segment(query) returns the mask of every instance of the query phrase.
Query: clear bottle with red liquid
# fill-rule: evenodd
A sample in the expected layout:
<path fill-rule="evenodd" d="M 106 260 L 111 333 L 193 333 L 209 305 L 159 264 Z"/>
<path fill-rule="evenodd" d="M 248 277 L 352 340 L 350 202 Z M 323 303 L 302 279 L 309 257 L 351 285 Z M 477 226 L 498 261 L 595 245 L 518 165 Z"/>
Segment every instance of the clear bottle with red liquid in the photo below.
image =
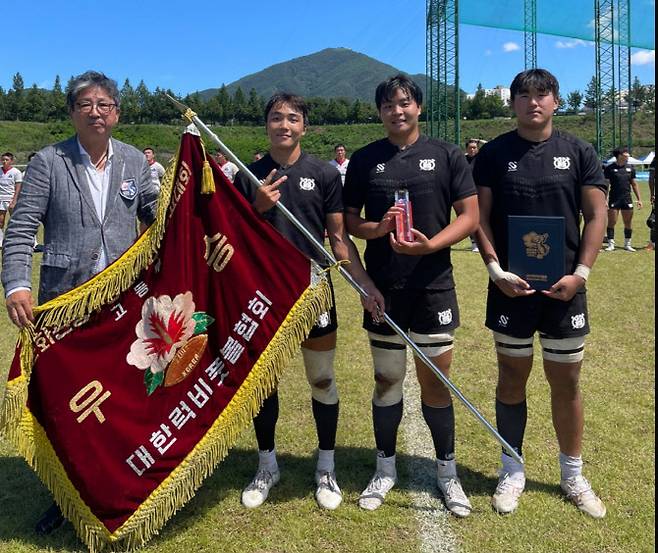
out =
<path fill-rule="evenodd" d="M 407 189 L 399 189 L 395 191 L 395 203 L 394 205 L 403 209 L 403 213 L 396 214 L 396 239 L 400 241 L 414 242 L 414 236 L 411 230 L 413 226 L 412 209 L 411 202 L 409 198 L 409 193 Z"/>

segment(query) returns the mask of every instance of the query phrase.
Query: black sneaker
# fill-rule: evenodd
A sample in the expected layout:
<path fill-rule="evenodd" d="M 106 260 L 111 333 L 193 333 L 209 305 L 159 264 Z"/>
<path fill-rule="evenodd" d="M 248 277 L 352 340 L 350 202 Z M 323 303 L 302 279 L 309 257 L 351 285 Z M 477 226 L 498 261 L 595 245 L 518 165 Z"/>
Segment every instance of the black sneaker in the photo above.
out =
<path fill-rule="evenodd" d="M 65 520 L 58 505 L 53 503 L 43 514 L 36 524 L 35 529 L 36 533 L 40 535 L 48 535 L 62 526 Z"/>

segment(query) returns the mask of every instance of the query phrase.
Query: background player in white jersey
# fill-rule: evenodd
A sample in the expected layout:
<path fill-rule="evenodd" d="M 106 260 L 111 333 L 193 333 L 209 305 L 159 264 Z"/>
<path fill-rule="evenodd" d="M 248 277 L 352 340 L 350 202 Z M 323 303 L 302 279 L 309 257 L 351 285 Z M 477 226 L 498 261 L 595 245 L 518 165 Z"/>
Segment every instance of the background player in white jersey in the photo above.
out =
<path fill-rule="evenodd" d="M 599 251 L 606 220 L 606 187 L 598 158 L 591 145 L 573 136 L 553 128 L 552 117 L 558 105 L 559 85 L 552 73 L 542 69 L 531 69 L 517 75 L 511 85 L 511 102 L 517 121 L 517 129 L 502 135 L 482 147 L 475 162 L 474 177 L 478 190 L 481 216 L 478 237 L 481 254 L 490 276 L 487 304 L 486 326 L 493 331 L 498 361 L 498 384 L 496 390 L 496 416 L 499 433 L 521 455 L 527 418 L 526 385 L 533 366 L 533 335 L 538 332 L 542 347 L 544 371 L 550 386 L 553 424 L 560 449 L 561 487 L 568 498 L 582 511 L 597 519 L 605 516 L 606 508 L 582 474 L 583 403 L 579 383 L 585 337 L 589 332 L 585 284 Z M 536 293 L 525 280 L 508 271 L 508 219 L 510 215 L 563 217 L 565 226 L 564 275 L 547 290 Z M 510 513 L 516 509 L 525 485 L 524 467 L 503 451 L 499 482 L 492 499 L 493 508 L 500 513 Z M 582 233 L 579 226 L 581 211 L 584 222 Z"/>
<path fill-rule="evenodd" d="M 355 247 L 345 232 L 341 193 L 342 187 L 338 172 L 327 163 L 303 152 L 300 143 L 308 124 L 307 106 L 301 97 L 280 92 L 269 99 L 265 109 L 266 130 L 270 141 L 270 151 L 262 158 L 249 165 L 249 169 L 265 184 L 257 188 L 242 171 L 237 173 L 235 186 L 269 222 L 306 255 L 326 267 L 328 261 L 274 205 L 279 199 L 317 240 L 322 244 L 326 231 L 335 259 L 351 261 L 345 268 L 370 296 L 363 303 L 364 307 L 375 316 L 384 308 L 383 299 L 362 267 Z M 339 409 L 339 400 L 333 367 L 338 327 L 335 306 L 327 313 L 322 314 L 302 346 L 305 369 L 312 395 L 312 408 L 318 439 L 318 457 L 315 476 L 317 487 L 315 496 L 320 508 L 336 509 L 342 501 L 342 494 L 337 482 L 334 465 L 334 455 Z M 275 432 L 279 409 L 276 390 L 264 403 L 254 422 L 259 451 L 259 464 L 255 477 L 242 493 L 242 504 L 250 508 L 259 507 L 267 498 L 270 490 L 280 479 L 275 446 Z"/>
<path fill-rule="evenodd" d="M 7 212 L 13 210 L 21 187 L 23 178 L 21 171 L 13 167 L 14 155 L 10 152 L 5 152 L 0 158 L 2 165 L 0 169 L 0 247 L 2 247 L 4 238 L 4 227 Z"/>
<path fill-rule="evenodd" d="M 160 163 L 156 161 L 155 156 L 154 150 L 150 147 L 143 148 L 143 152 L 149 165 L 151 176 L 152 181 L 159 189 L 161 184 L 161 180 L 164 175 L 165 171 L 164 167 Z"/>
<path fill-rule="evenodd" d="M 337 144 L 334 149 L 335 153 L 335 157 L 329 163 L 337 169 L 341 176 L 341 181 L 344 186 L 345 182 L 345 178 L 349 161 L 346 155 L 346 147 L 342 144 Z"/>
<path fill-rule="evenodd" d="M 226 158 L 224 154 L 219 150 L 216 155 L 216 160 L 225 176 L 227 177 L 230 182 L 234 182 L 236 174 L 238 173 L 239 169 L 237 165 Z"/>
<path fill-rule="evenodd" d="M 459 325 L 459 314 L 450 258 L 450 246 L 462 240 L 478 227 L 478 208 L 476 191 L 467 162 L 457 146 L 421 135 L 419 124 L 422 102 L 422 91 L 414 81 L 402 74 L 381 83 L 376 90 L 375 101 L 388 137 L 368 145 L 354 153 L 349 165 L 343 194 L 348 230 L 352 235 L 368 240 L 364 258 L 367 272 L 385 297 L 387 313 L 402 330 L 409 331 L 412 339 L 445 375 L 449 375 L 452 360 L 454 331 Z M 386 324 L 378 323 L 365 312 L 363 326 L 368 332 L 373 360 L 375 384 L 372 401 L 373 424 L 377 452 L 375 473 L 359 500 L 359 505 L 366 510 L 377 509 L 397 480 L 396 459 L 396 440 L 403 409 L 403 383 L 406 371 L 406 347 L 401 338 Z M 423 362 L 415 358 L 417 376 L 421 390 L 422 413 L 431 433 L 437 460 L 437 484 L 447 507 L 455 516 L 464 517 L 470 515 L 471 507 L 458 479 L 455 456 L 455 420 L 450 392 Z M 399 210 L 394 204 L 397 189 L 407 189 L 413 208 L 413 236 L 410 241 L 394 235 L 395 217 Z M 451 209 L 457 213 L 451 223 Z"/>

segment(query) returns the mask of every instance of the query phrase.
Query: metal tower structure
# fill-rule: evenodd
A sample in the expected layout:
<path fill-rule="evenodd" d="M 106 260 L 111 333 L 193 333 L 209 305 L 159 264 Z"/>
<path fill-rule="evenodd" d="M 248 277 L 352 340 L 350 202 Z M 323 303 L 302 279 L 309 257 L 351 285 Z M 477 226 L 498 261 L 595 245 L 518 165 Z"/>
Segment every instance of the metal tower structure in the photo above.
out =
<path fill-rule="evenodd" d="M 458 54 L 458 0 L 427 0 L 426 9 L 426 104 L 427 134 L 459 145 L 461 141 L 460 123 L 461 115 Z"/>
<path fill-rule="evenodd" d="M 537 67 L 537 9 L 536 0 L 524 0 L 524 58 L 525 70 L 532 69 Z"/>
<path fill-rule="evenodd" d="M 614 5 L 617 0 L 595 0 L 595 52 L 596 72 L 595 76 L 596 82 L 596 148 L 600 157 L 606 158 L 616 146 L 616 118 L 617 96 L 615 86 L 614 44 L 615 40 L 614 17 L 615 10 Z"/>
<path fill-rule="evenodd" d="M 618 31 L 617 47 L 618 103 L 617 145 L 632 147 L 632 122 L 633 118 L 632 109 L 631 82 L 631 33 L 630 0 L 617 0 L 617 14 L 616 18 Z"/>

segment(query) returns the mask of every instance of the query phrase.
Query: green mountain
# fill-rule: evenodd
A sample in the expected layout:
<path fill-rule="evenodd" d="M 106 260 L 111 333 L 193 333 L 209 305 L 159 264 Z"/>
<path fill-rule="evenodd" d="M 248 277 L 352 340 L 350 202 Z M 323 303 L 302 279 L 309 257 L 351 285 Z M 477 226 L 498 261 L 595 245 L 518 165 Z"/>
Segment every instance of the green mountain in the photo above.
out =
<path fill-rule="evenodd" d="M 278 91 L 285 91 L 299 94 L 308 97 L 321 97 L 326 98 L 345 97 L 353 100 L 357 99 L 374 103 L 374 92 L 377 85 L 383 80 L 400 72 L 397 68 L 365 55 L 346 48 L 329 48 L 310 55 L 304 56 L 271 66 L 259 72 L 244 77 L 226 86 L 231 96 L 239 86 L 246 95 L 253 87 L 260 97 L 266 98 Z M 425 92 L 425 74 L 416 74 L 411 76 Z M 201 97 L 206 99 L 215 95 L 219 89 L 208 89 L 200 92 Z"/>

